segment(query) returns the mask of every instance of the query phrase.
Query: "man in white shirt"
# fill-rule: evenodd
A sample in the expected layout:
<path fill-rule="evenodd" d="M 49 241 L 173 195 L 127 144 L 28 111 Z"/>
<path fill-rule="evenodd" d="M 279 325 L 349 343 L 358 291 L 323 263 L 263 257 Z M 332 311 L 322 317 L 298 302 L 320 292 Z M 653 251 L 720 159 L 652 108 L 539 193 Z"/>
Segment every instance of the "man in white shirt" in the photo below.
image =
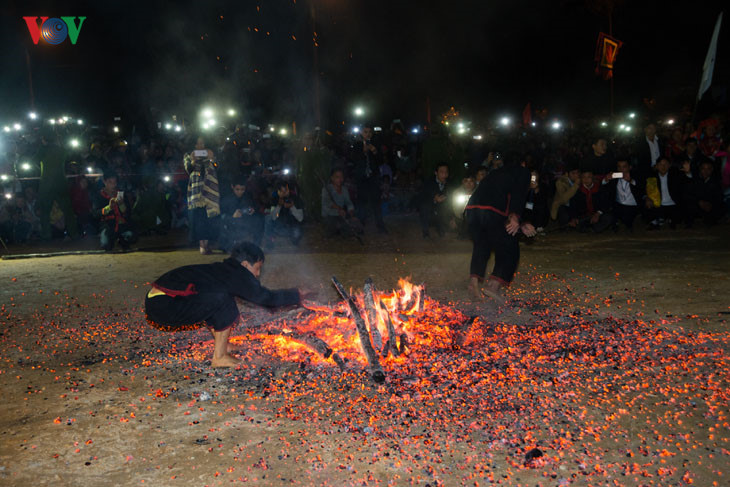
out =
<path fill-rule="evenodd" d="M 617 225 L 619 221 L 631 232 L 633 231 L 633 223 L 639 211 L 638 202 L 642 200 L 641 188 L 631 173 L 631 169 L 629 164 L 627 158 L 621 158 L 617 163 L 617 168 L 616 172 L 607 174 L 602 182 L 607 188 L 611 197 L 612 206 L 615 218 L 614 231 L 618 230 Z"/>
<path fill-rule="evenodd" d="M 653 123 L 648 123 L 644 129 L 644 135 L 638 142 L 636 149 L 637 158 L 635 166 L 642 180 L 652 175 L 651 171 L 656 165 L 659 158 L 664 152 L 664 145 L 657 135 L 656 125 Z"/>

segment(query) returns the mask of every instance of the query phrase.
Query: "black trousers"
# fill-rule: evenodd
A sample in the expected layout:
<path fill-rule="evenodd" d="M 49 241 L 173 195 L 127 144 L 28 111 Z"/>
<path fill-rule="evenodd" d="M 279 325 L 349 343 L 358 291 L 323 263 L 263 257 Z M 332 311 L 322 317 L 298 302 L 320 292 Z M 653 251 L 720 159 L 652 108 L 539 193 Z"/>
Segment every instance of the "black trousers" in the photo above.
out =
<path fill-rule="evenodd" d="M 381 229 L 385 227 L 382 215 L 380 183 L 374 175 L 369 178 L 358 181 L 357 186 L 357 210 L 360 221 L 364 223 L 368 214 L 369 208 L 375 218 L 377 227 Z"/>
<path fill-rule="evenodd" d="M 148 323 L 154 327 L 166 331 L 180 331 L 194 329 L 205 325 L 216 331 L 222 331 L 235 325 L 239 317 L 239 312 L 234 297 L 226 293 L 201 293 L 188 296 L 171 297 L 166 295 L 160 295 L 153 297 L 145 297 L 145 310 Z"/>
<path fill-rule="evenodd" d="M 506 286 L 510 284 L 518 267 L 519 257 L 519 246 L 517 237 L 509 235 L 505 228 L 506 218 L 488 210 L 468 210 L 472 212 L 480 212 L 468 216 L 473 243 L 473 250 L 471 259 L 470 270 L 471 277 L 476 277 L 483 281 L 486 271 L 487 264 L 491 253 L 495 252 L 495 265 L 490 277 L 496 279 Z"/>
<path fill-rule="evenodd" d="M 450 207 L 447 207 L 447 202 L 439 203 L 435 203 L 432 201 L 424 201 L 419 207 L 419 216 L 422 232 L 424 236 L 429 234 L 429 226 L 434 225 L 439 235 L 443 235 L 448 228 L 449 221 L 452 214 L 449 214 Z"/>
<path fill-rule="evenodd" d="M 629 229 L 633 229 L 633 223 L 639 211 L 637 206 L 624 205 L 617 203 L 614 206 L 614 215 L 617 222 L 621 222 Z"/>

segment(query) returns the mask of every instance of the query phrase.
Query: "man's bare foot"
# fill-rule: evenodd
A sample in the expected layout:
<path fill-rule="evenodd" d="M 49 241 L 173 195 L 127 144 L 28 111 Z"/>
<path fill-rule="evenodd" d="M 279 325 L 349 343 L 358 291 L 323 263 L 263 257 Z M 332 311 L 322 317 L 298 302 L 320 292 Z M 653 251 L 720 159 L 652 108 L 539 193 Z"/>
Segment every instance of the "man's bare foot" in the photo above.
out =
<path fill-rule="evenodd" d="M 212 357 L 212 367 L 235 367 L 241 363 L 241 360 L 234 357 L 229 354 L 226 354 L 221 357 Z"/>
<path fill-rule="evenodd" d="M 484 299 L 484 295 L 478 283 L 474 284 L 475 283 L 470 282 L 468 288 L 469 294 L 475 299 Z"/>
<path fill-rule="evenodd" d="M 481 291 L 486 296 L 493 299 L 498 305 L 502 305 L 506 304 L 506 298 L 497 290 L 493 290 L 487 287 Z"/>
<path fill-rule="evenodd" d="M 229 342 L 227 344 L 227 352 L 229 353 L 242 350 L 244 348 L 243 345 Z"/>

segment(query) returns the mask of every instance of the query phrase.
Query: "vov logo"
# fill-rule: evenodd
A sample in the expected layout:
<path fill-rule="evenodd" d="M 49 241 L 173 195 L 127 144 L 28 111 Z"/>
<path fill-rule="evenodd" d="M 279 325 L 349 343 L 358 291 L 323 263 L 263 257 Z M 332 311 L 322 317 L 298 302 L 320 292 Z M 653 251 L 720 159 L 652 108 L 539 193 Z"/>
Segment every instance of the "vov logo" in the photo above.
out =
<path fill-rule="evenodd" d="M 69 16 L 57 18 L 27 16 L 23 18 L 26 23 L 31 36 L 33 43 L 37 45 L 41 37 L 47 44 L 57 45 L 62 43 L 68 37 L 73 45 L 76 45 L 81 28 L 86 17 L 73 17 Z M 77 27 L 76 23 L 76 19 L 79 19 Z"/>

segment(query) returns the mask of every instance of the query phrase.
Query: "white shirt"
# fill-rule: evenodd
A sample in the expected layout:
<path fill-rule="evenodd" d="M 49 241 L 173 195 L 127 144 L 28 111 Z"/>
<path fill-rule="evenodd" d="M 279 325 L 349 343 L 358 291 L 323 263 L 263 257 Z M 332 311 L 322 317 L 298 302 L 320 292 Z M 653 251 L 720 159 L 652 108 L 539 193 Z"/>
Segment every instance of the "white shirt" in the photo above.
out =
<path fill-rule="evenodd" d="M 676 204 L 671 197 L 668 186 L 668 173 L 664 175 L 658 175 L 661 186 L 661 206 L 673 206 Z"/>
<path fill-rule="evenodd" d="M 651 156 L 651 167 L 654 167 L 658 158 L 660 157 L 660 152 L 659 148 L 658 139 L 656 135 L 655 135 L 653 140 L 646 138 L 647 142 L 649 145 Z"/>
<path fill-rule="evenodd" d="M 631 183 L 621 178 L 617 183 L 616 202 L 622 205 L 627 206 L 637 206 L 637 203 L 633 194 L 631 190 L 631 185 L 636 183 L 632 181 Z"/>

